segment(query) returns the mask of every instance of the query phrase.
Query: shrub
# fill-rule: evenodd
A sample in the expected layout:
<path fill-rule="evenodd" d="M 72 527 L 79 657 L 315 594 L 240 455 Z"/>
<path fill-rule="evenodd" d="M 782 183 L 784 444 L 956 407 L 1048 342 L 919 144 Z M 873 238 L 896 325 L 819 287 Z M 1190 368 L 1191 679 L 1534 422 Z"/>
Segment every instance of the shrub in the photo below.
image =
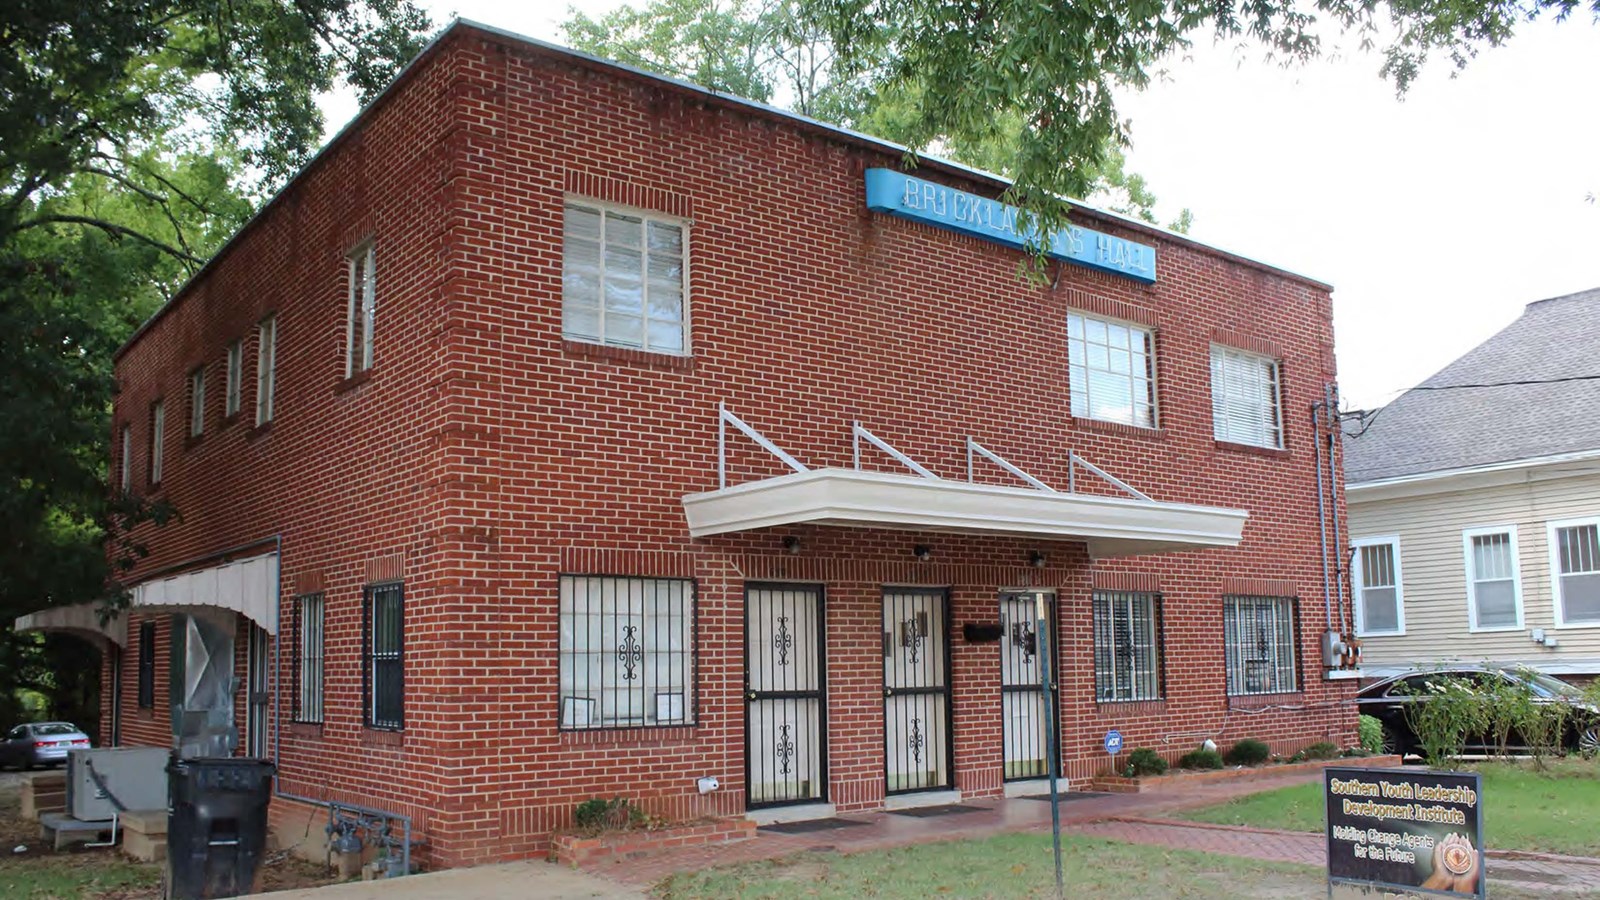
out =
<path fill-rule="evenodd" d="M 1492 677 L 1485 680 L 1483 698 L 1483 724 L 1490 744 L 1495 754 L 1503 757 L 1508 755 L 1511 735 L 1516 732 L 1538 712 L 1533 692 L 1526 682 Z"/>
<path fill-rule="evenodd" d="M 1556 756 L 1562 752 L 1568 721 L 1574 711 L 1572 705 L 1559 699 L 1543 703 L 1531 703 L 1516 725 L 1518 731 L 1523 735 L 1536 763 L 1541 766 L 1546 758 Z"/>
<path fill-rule="evenodd" d="M 1178 760 L 1178 764 L 1182 769 L 1215 770 L 1225 767 L 1222 755 L 1214 750 L 1198 749 L 1186 754 Z"/>
<path fill-rule="evenodd" d="M 1430 766 L 1443 767 L 1461 755 L 1470 736 L 1484 732 L 1487 722 L 1486 706 L 1482 696 L 1468 679 L 1441 675 L 1426 682 L 1423 695 L 1415 702 L 1407 704 L 1405 714 L 1412 731 L 1415 735 L 1425 762 Z"/>
<path fill-rule="evenodd" d="M 1330 742 L 1318 742 L 1303 748 L 1298 755 L 1307 760 L 1332 760 L 1341 756 L 1338 746 Z"/>
<path fill-rule="evenodd" d="M 1375 717 L 1363 714 L 1359 716 L 1358 727 L 1359 743 L 1362 749 L 1373 755 L 1383 753 L 1383 726 L 1381 721 Z"/>
<path fill-rule="evenodd" d="M 1229 765 L 1255 766 L 1266 762 L 1271 754 L 1270 747 L 1262 741 L 1251 739 L 1245 739 L 1234 744 L 1227 752 L 1224 758 Z"/>
<path fill-rule="evenodd" d="M 594 798 L 578 804 L 574 813 L 575 824 L 580 830 L 591 833 L 612 830 L 618 830 L 642 825 L 648 822 L 648 817 L 641 808 L 620 797 L 610 799 Z"/>
<path fill-rule="evenodd" d="M 1162 775 L 1168 770 L 1168 763 L 1155 750 L 1148 748 L 1136 748 L 1130 753 L 1128 765 L 1125 771 L 1127 777 L 1138 777 L 1148 775 Z"/>

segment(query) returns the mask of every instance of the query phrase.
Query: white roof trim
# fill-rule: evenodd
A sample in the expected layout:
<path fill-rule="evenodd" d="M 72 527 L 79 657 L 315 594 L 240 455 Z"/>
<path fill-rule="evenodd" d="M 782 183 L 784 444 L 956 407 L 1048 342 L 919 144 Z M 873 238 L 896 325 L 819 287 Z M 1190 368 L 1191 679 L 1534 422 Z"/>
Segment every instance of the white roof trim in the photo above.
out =
<path fill-rule="evenodd" d="M 1467 480 L 1479 476 L 1485 476 L 1563 464 L 1600 460 L 1600 449 L 1595 449 L 1464 467 L 1436 470 L 1361 482 L 1348 482 L 1344 487 L 1351 501 L 1386 498 L 1402 489 L 1411 488 L 1413 493 L 1426 493 L 1452 489 L 1448 482 L 1453 479 Z"/>
<path fill-rule="evenodd" d="M 829 468 L 775 477 L 709 492 L 685 495 L 682 500 L 692 537 L 698 537 L 784 525 L 809 524 L 1021 536 L 1085 542 L 1092 558 L 1238 546 L 1249 512 L 1243 510 L 1007 487 L 840 468 Z"/>

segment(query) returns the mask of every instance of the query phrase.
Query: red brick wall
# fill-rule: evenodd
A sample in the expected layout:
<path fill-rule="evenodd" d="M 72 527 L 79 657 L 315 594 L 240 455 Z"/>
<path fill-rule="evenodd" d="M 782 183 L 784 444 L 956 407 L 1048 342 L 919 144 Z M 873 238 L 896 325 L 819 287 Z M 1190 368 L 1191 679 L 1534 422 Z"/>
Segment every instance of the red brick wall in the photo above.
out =
<path fill-rule="evenodd" d="M 151 539 L 154 567 L 281 533 L 286 597 L 314 587 L 327 595 L 327 725 L 283 731 L 285 788 L 413 812 L 439 865 L 538 853 L 580 800 L 624 794 L 675 817 L 743 811 L 742 615 L 746 581 L 809 579 L 826 583 L 830 796 L 842 809 L 880 806 L 883 795 L 881 588 L 886 582 L 951 586 L 957 786 L 982 796 L 1001 787 L 997 645 L 964 645 L 960 625 L 996 619 L 999 589 L 1037 584 L 1060 591 L 1064 757 L 1073 777 L 1101 769 L 1105 728 L 1175 756 L 1204 738 L 1266 737 L 1285 749 L 1322 739 L 1353 740 L 1350 688 L 1321 681 L 1317 651 L 1322 619 L 1310 405 L 1333 376 L 1329 295 L 1318 286 L 1083 213 L 1084 224 L 1160 247 L 1160 281 L 1151 287 L 1062 265 L 1052 287 L 1020 282 L 1014 251 L 864 210 L 861 172 L 899 158 L 632 78 L 621 78 L 463 27 L 288 191 L 122 359 L 118 425 L 161 393 L 181 398 L 188 370 L 205 359 L 220 420 L 222 347 L 271 309 L 280 312 L 278 421 L 262 435 L 241 421 L 184 450 L 182 403 L 170 406 L 166 490 L 186 516 Z M 679 497 L 716 487 L 716 404 L 721 401 L 809 466 L 850 466 L 852 419 L 946 477 L 961 478 L 969 435 L 1047 482 L 1064 488 L 1069 448 L 1160 500 L 1249 509 L 1242 548 L 1090 563 L 1077 543 L 806 527 L 698 540 L 688 538 Z M 694 577 L 698 586 L 698 724 L 691 728 L 562 734 L 557 727 L 557 579 L 561 571 Z M 690 219 L 690 359 L 597 350 L 561 340 L 561 220 L 567 194 L 640 206 Z M 1072 419 L 1068 412 L 1064 319 L 1069 308 L 1114 313 L 1155 326 L 1162 429 L 1152 433 Z M 1228 579 L 1275 579 L 1300 596 L 1301 690 L 1260 711 L 1227 701 L 1224 688 L 1220 597 Z M 1140 705 L 1094 703 L 1089 589 L 1094 572 L 1138 574 L 1163 592 L 1167 699 Z M 1283 362 L 1286 451 L 1220 447 L 1211 437 L 1208 347 L 1215 335 L 1277 350 Z M 360 728 L 359 591 L 380 560 L 406 578 L 407 728 L 401 739 Z M 361 385 L 343 385 L 344 252 L 370 234 L 378 241 L 377 370 Z M 781 464 L 734 437 L 728 467 L 734 482 L 783 473 Z M 693 787 L 697 776 L 717 775 L 724 789 L 702 798 Z M 253 409 L 253 351 L 246 356 L 245 416 Z M 1002 472 L 979 464 L 980 480 L 1009 484 Z M 911 546 L 932 545 L 934 560 L 916 564 Z M 801 538 L 798 556 L 781 552 L 784 534 Z M 864 465 L 893 472 L 893 463 L 867 452 Z M 1043 571 L 1026 564 L 1033 548 L 1049 555 Z"/>

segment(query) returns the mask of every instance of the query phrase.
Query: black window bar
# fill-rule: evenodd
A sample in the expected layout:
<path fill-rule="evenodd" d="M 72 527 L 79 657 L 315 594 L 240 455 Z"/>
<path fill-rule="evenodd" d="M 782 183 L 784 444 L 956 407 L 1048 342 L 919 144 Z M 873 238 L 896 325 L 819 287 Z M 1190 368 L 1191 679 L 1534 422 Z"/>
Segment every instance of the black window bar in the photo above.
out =
<path fill-rule="evenodd" d="M 319 724 L 323 721 L 324 595 L 320 593 L 297 596 L 292 605 L 292 631 L 290 644 L 292 656 L 290 668 L 292 708 L 292 722 Z"/>
<path fill-rule="evenodd" d="M 559 729 L 568 730 L 693 725 L 696 720 L 695 651 L 695 583 L 688 579 L 577 575 L 562 575 L 559 580 L 560 640 Z"/>
<path fill-rule="evenodd" d="M 1096 591 L 1092 594 L 1096 699 L 1101 702 L 1154 700 L 1163 698 L 1164 690 L 1160 597 L 1156 593 L 1121 591 Z"/>
<path fill-rule="evenodd" d="M 155 655 L 156 627 L 154 622 L 146 621 L 140 624 L 139 643 L 137 697 L 137 707 L 142 708 L 153 708 L 155 692 L 154 680 L 155 672 Z"/>
<path fill-rule="evenodd" d="M 404 726 L 404 640 L 403 587 L 398 583 L 369 586 L 364 593 L 363 616 L 363 701 L 365 724 L 372 729 L 401 730 Z"/>
<path fill-rule="evenodd" d="M 1293 692 L 1297 690 L 1296 615 L 1294 598 L 1283 597 L 1246 596 L 1225 596 L 1224 601 L 1224 620 L 1227 693 L 1236 696 Z"/>

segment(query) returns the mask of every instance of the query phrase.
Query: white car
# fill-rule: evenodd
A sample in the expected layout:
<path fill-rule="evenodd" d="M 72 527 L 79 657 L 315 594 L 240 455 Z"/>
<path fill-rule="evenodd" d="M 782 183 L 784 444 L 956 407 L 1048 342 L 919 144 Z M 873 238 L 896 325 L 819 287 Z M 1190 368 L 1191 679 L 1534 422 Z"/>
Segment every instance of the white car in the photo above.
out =
<path fill-rule="evenodd" d="M 90 748 L 90 737 L 72 724 L 63 722 L 41 722 L 18 725 L 9 731 L 0 746 L 0 767 L 13 766 L 25 769 L 35 766 L 59 765 L 66 763 L 70 750 Z"/>

